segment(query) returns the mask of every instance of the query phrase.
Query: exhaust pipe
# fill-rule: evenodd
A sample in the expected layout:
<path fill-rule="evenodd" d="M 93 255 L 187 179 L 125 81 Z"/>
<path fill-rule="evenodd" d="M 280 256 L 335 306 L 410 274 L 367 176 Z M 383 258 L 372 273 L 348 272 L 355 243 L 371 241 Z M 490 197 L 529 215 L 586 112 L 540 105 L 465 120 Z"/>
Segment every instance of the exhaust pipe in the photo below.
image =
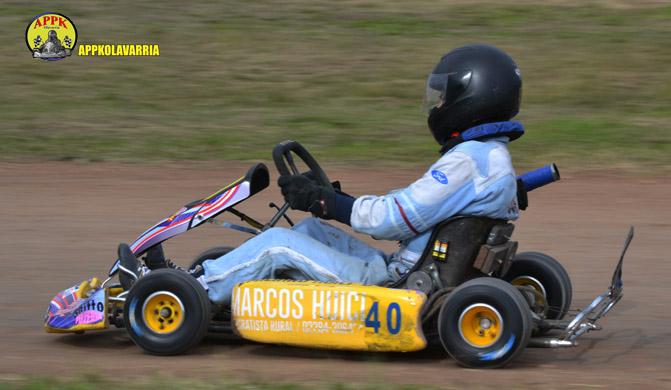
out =
<path fill-rule="evenodd" d="M 528 343 L 528 347 L 543 348 L 551 348 L 572 347 L 577 346 L 577 342 L 573 341 L 545 338 L 531 338 Z"/>

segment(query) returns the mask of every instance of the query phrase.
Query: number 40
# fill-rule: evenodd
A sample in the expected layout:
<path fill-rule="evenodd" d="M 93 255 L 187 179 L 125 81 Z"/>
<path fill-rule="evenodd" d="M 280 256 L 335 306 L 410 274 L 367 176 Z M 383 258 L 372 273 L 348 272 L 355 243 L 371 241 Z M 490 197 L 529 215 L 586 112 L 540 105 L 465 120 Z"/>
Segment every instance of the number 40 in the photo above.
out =
<path fill-rule="evenodd" d="M 395 334 L 399 333 L 401 326 L 401 310 L 399 304 L 393 301 L 387 308 L 386 317 L 386 321 L 387 329 L 390 334 Z M 381 326 L 379 319 L 379 305 L 377 301 L 374 301 L 365 319 L 365 326 L 373 328 L 375 333 L 378 333 Z M 395 320 L 393 317 L 395 313 Z"/>

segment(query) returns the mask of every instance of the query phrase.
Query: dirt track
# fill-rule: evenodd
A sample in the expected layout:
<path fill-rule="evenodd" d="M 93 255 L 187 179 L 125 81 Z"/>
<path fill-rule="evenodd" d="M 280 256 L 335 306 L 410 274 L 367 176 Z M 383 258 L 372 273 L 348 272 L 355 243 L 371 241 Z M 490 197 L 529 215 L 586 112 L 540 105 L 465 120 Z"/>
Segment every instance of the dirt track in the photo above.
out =
<path fill-rule="evenodd" d="M 41 320 L 48 302 L 54 293 L 92 275 L 103 276 L 114 258 L 117 242 L 130 241 L 140 232 L 181 205 L 209 193 L 240 176 L 248 168 L 246 164 L 216 163 L 187 166 L 149 167 L 128 165 L 56 163 L 0 164 L 0 169 L 0 191 L 2 267 L 0 289 L 0 380 L 22 374 L 73 376 L 95 373 L 117 376 L 117 366 L 134 376 L 163 374 L 183 376 L 292 381 L 424 383 L 453 387 L 497 385 L 510 386 L 545 384 L 563 388 L 583 385 L 605 385 L 612 387 L 650 386 L 656 388 L 671 388 L 671 304 L 671 260 L 667 252 L 671 233 L 671 184 L 667 179 L 648 180 L 568 174 L 558 183 L 531 194 L 531 206 L 517 224 L 516 236 L 523 250 L 543 250 L 562 260 L 573 279 L 575 306 L 582 306 L 605 289 L 629 224 L 636 225 L 636 235 L 624 267 L 625 298 L 603 322 L 604 330 L 586 335 L 578 348 L 567 350 L 528 349 L 515 364 L 504 370 L 485 371 L 461 369 L 439 351 L 408 354 L 368 354 L 310 350 L 253 344 L 214 335 L 189 356 L 162 358 L 143 354 L 121 330 L 66 336 L 44 334 Z M 338 178 L 352 194 L 379 193 L 402 185 L 420 170 L 345 171 L 341 169 L 328 171 L 332 178 Z M 209 246 L 238 243 L 243 236 L 209 225 L 166 244 L 167 254 L 182 263 Z M 239 207 L 264 220 L 271 214 L 266 203 L 280 200 L 274 182 L 276 175 L 272 168 L 271 188 Z M 395 244 L 380 245 L 391 251 Z"/>

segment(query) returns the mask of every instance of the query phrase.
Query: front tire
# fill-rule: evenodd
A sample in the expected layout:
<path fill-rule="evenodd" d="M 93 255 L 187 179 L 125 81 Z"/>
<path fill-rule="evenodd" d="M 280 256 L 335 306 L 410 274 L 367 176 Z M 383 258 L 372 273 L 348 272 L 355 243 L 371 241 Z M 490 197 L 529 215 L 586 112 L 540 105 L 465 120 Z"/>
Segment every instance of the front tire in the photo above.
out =
<path fill-rule="evenodd" d="M 159 269 L 140 279 L 133 285 L 126 299 L 124 307 L 124 320 L 125 326 L 132 340 L 140 347 L 151 354 L 162 355 L 174 355 L 184 353 L 199 343 L 206 334 L 211 316 L 210 302 L 207 293 L 197 280 L 181 270 L 167 269 Z"/>
<path fill-rule="evenodd" d="M 494 368 L 506 365 L 518 356 L 528 343 L 532 329 L 532 316 L 525 299 L 517 289 L 508 283 L 495 278 L 483 277 L 465 282 L 448 295 L 441 308 L 438 318 L 438 329 L 441 342 L 448 353 L 461 365 L 473 368 Z"/>

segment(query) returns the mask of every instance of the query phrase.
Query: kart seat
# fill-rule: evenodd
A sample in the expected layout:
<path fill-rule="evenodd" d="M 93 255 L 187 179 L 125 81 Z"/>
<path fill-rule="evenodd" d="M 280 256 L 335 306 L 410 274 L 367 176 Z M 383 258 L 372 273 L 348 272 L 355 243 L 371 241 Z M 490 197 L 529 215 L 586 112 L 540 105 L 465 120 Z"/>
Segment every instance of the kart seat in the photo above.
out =
<path fill-rule="evenodd" d="M 515 226 L 505 220 L 482 217 L 464 216 L 455 216 L 444 221 L 435 227 L 427 245 L 420 258 L 412 269 L 401 279 L 394 283 L 393 287 L 419 290 L 424 292 L 428 295 L 436 290 L 449 287 L 454 287 L 472 278 L 484 276 L 501 276 L 506 272 L 517 250 L 517 242 L 510 240 Z"/>

